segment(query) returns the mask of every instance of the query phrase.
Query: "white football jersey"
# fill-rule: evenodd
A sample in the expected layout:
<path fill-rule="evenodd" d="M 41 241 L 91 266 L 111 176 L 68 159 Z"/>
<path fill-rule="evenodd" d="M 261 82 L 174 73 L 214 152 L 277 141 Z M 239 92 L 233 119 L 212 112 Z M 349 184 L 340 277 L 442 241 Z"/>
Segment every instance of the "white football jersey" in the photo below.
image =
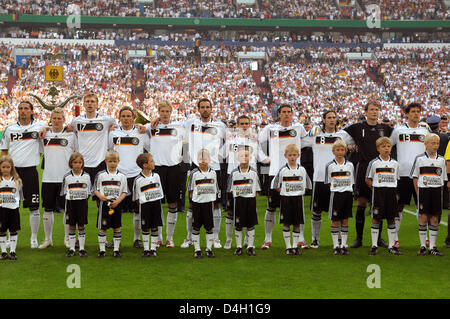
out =
<path fill-rule="evenodd" d="M 345 131 L 342 130 L 337 132 L 331 133 L 325 133 L 324 131 L 314 136 L 309 136 L 305 137 L 302 141 L 302 147 L 312 147 L 313 153 L 313 160 L 314 168 L 313 181 L 320 182 L 324 182 L 325 178 L 325 165 L 334 159 L 334 155 L 332 151 L 332 146 L 335 141 L 339 140 L 343 140 L 347 145 L 354 144 L 354 142 L 350 135 Z"/>
<path fill-rule="evenodd" d="M 150 176 L 146 176 L 141 172 L 134 181 L 133 190 L 133 201 L 139 200 L 140 205 L 141 204 L 158 200 L 162 199 L 164 196 L 162 185 L 160 180 L 160 176 L 156 173 L 152 172 Z"/>
<path fill-rule="evenodd" d="M 345 160 L 343 164 L 338 164 L 335 159 L 326 165 L 325 176 L 324 184 L 330 184 L 330 192 L 342 192 L 353 191 L 354 179 L 354 168 L 353 164 L 349 161 Z"/>
<path fill-rule="evenodd" d="M 6 126 L 0 145 L 0 150 L 9 150 L 10 155 L 13 160 L 15 167 L 30 167 L 39 165 L 40 161 L 40 153 L 42 153 L 42 148 L 40 147 L 39 136 L 39 131 L 43 128 L 48 126 L 37 121 L 32 121 L 29 125 L 25 126 L 20 125 L 19 122 Z"/>
<path fill-rule="evenodd" d="M 62 181 L 61 193 L 60 195 L 65 197 L 66 200 L 83 200 L 88 199 L 91 194 L 92 189 L 91 180 L 89 174 L 83 171 L 78 175 L 74 174 L 73 170 L 71 170 L 65 174 Z"/>
<path fill-rule="evenodd" d="M 233 198 L 239 197 L 252 198 L 256 197 L 257 192 L 261 191 L 260 181 L 256 169 L 249 167 L 247 171 L 243 172 L 239 166 L 231 172 L 228 178 L 227 188 L 227 192 L 233 194 Z"/>
<path fill-rule="evenodd" d="M 441 187 L 444 185 L 444 181 L 447 181 L 446 167 L 446 163 L 445 158 L 437 154 L 435 158 L 430 157 L 426 151 L 424 153 L 417 155 L 415 159 L 411 170 L 410 177 L 413 178 L 418 178 L 418 188 Z"/>
<path fill-rule="evenodd" d="M 304 196 L 306 189 L 312 189 L 312 184 L 306 172 L 305 168 L 298 164 L 295 169 L 290 168 L 288 164 L 287 164 L 281 168 L 275 177 L 272 181 L 271 188 L 274 189 L 280 188 L 280 196 Z"/>
<path fill-rule="evenodd" d="M 214 202 L 217 198 L 217 196 L 220 192 L 217 181 L 216 171 L 210 168 L 209 168 L 207 172 L 202 172 L 200 169 L 196 168 L 191 171 L 189 178 L 188 187 L 188 191 L 193 191 L 192 197 L 192 201 L 198 203 Z"/>
<path fill-rule="evenodd" d="M 231 175 L 231 172 L 239 166 L 238 155 L 238 151 L 245 148 L 249 150 L 250 154 L 250 166 L 255 169 L 257 169 L 257 161 L 261 162 L 265 161 L 268 157 L 264 154 L 258 142 L 256 134 L 253 139 L 253 137 L 245 137 L 237 135 L 238 136 L 229 136 L 226 141 L 224 149 L 224 154 L 228 164 L 227 173 Z"/>
<path fill-rule="evenodd" d="M 210 153 L 211 160 L 209 167 L 214 170 L 220 170 L 220 160 L 224 158 L 223 150 L 224 140 L 225 142 L 226 127 L 223 122 L 219 121 L 202 122 L 199 118 L 191 119 L 184 122 L 185 128 L 187 130 L 189 147 L 189 151 L 191 162 L 198 166 L 198 162 L 197 158 L 198 152 L 202 149 L 207 149 Z"/>
<path fill-rule="evenodd" d="M 108 146 L 108 136 L 110 127 L 117 124 L 115 120 L 110 116 L 97 114 L 96 118 L 88 119 L 84 114 L 77 117 L 70 123 L 77 135 L 78 139 L 79 151 L 84 157 L 85 167 L 96 167 L 103 161 L 104 161 Z"/>
<path fill-rule="evenodd" d="M 370 162 L 367 169 L 366 174 L 366 178 L 371 179 L 374 187 L 387 187 L 396 188 L 398 179 L 400 179 L 399 172 L 399 165 L 397 161 L 391 158 L 387 161 L 384 161 L 381 157 L 377 157 Z"/>
<path fill-rule="evenodd" d="M 122 193 L 128 194 L 129 193 L 127 184 L 127 180 L 124 174 L 123 174 L 117 170 L 115 173 L 110 173 L 107 169 L 102 171 L 101 171 L 96 175 L 93 187 L 94 187 L 94 191 L 98 191 L 109 200 L 114 200 L 118 198 Z"/>
<path fill-rule="evenodd" d="M 122 173 L 128 178 L 136 177 L 141 171 L 136 162 L 137 157 L 144 152 L 144 150 L 150 151 L 150 140 L 148 134 L 140 134 L 138 128 L 134 126 L 131 130 L 125 130 L 120 126 L 115 130 L 109 133 L 109 144 L 108 149 L 116 150 L 119 154 L 120 161 L 117 168 Z"/>
<path fill-rule="evenodd" d="M 425 151 L 424 141 L 425 137 L 429 133 L 427 129 L 422 127 L 412 128 L 407 125 L 409 124 L 403 124 L 403 125 L 396 127 L 391 134 L 391 140 L 393 144 L 397 146 L 397 160 L 399 164 L 400 172 L 400 176 L 409 176 L 415 157 Z"/>
<path fill-rule="evenodd" d="M 150 149 L 156 166 L 174 166 L 182 162 L 183 157 L 182 153 L 183 143 L 187 143 L 187 136 L 185 127 L 181 123 L 173 122 L 172 123 L 166 124 L 159 123 L 154 129 L 148 128 L 148 131 L 151 137 L 150 142 Z"/>
<path fill-rule="evenodd" d="M 20 207 L 20 203 L 23 199 L 22 187 L 18 187 L 13 177 L 10 177 L 10 179 L 6 179 L 0 176 L 0 207 L 10 209 L 15 209 Z"/>
<path fill-rule="evenodd" d="M 51 130 L 48 130 L 44 138 L 40 140 L 42 146 L 44 151 L 44 156 L 45 164 L 42 176 L 42 182 L 49 183 L 61 183 L 66 172 L 70 170 L 69 165 L 69 160 L 72 153 L 78 151 L 78 145 L 75 133 L 71 132 L 66 132 L 64 129 L 62 132 L 56 133 Z"/>
<path fill-rule="evenodd" d="M 268 149 L 270 160 L 271 158 L 269 173 L 270 176 L 275 176 L 281 167 L 282 167 L 288 162 L 284 156 L 286 146 L 290 144 L 296 144 L 301 150 L 301 140 L 306 136 L 306 132 L 302 124 L 294 124 L 288 127 L 285 127 L 278 124 L 269 124 L 259 133 L 259 143 L 263 144 L 266 140 L 269 144 Z M 296 161 L 300 164 L 300 158 Z"/>

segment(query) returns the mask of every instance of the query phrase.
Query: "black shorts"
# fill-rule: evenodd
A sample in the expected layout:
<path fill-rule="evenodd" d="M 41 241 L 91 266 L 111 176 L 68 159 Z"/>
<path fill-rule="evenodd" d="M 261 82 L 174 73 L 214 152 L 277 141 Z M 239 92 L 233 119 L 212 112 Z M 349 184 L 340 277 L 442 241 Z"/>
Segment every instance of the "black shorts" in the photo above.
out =
<path fill-rule="evenodd" d="M 372 195 L 372 207 L 371 211 L 373 219 L 380 220 L 382 219 L 393 220 L 400 215 L 398 213 L 397 196 L 397 192 L 396 188 L 382 187 L 374 187 Z"/>
<path fill-rule="evenodd" d="M 413 179 L 412 179 L 408 177 L 400 177 L 400 179 L 398 182 L 397 187 L 397 191 L 399 196 L 398 203 L 400 205 L 409 205 L 411 201 L 411 197 L 415 198 L 414 199 L 415 204 L 417 205 L 417 197 L 414 186 Z"/>
<path fill-rule="evenodd" d="M 163 226 L 163 221 L 161 216 L 162 212 L 161 203 L 160 199 L 155 201 L 148 202 L 139 205 L 139 210 L 141 218 L 141 226 L 143 231 L 147 231 L 150 229 L 154 229 L 160 226 Z"/>
<path fill-rule="evenodd" d="M 365 198 L 368 200 L 372 199 L 371 198 L 372 192 L 370 188 L 368 186 L 365 181 L 366 172 L 367 170 L 368 164 L 361 162 L 359 162 L 356 167 L 356 173 L 355 194 L 357 198 L 361 197 Z"/>
<path fill-rule="evenodd" d="M 329 213 L 329 218 L 333 221 L 338 221 L 352 217 L 353 200 L 353 196 L 352 192 L 331 192 L 330 198 Z"/>
<path fill-rule="evenodd" d="M 155 171 L 160 177 L 163 189 L 164 194 L 167 201 L 167 203 L 176 203 L 179 198 L 179 192 L 180 194 L 179 185 L 179 176 L 181 173 L 181 168 L 180 164 L 172 166 L 155 166 Z"/>
<path fill-rule="evenodd" d="M 310 206 L 311 211 L 316 212 L 321 212 L 325 211 L 325 212 L 329 210 L 330 194 L 330 188 L 329 184 L 325 184 L 324 182 L 313 182 L 313 187 L 311 201 L 311 208 Z"/>
<path fill-rule="evenodd" d="M 122 212 L 138 213 L 138 208 L 136 203 L 137 202 L 132 200 L 132 196 L 134 181 L 137 176 L 131 178 L 127 178 L 127 184 L 129 192 L 129 193 L 120 204 L 120 208 Z"/>
<path fill-rule="evenodd" d="M 269 176 L 269 192 L 267 198 L 267 209 L 275 211 L 277 207 L 280 207 L 280 194 L 276 189 L 272 189 L 271 186 L 273 180 L 275 176 Z"/>
<path fill-rule="evenodd" d="M 95 178 L 98 173 L 103 170 L 106 170 L 106 165 L 105 161 L 103 161 L 96 167 L 84 167 L 84 171 L 89 174 L 92 186 L 93 185 L 94 185 Z M 95 201 L 99 199 L 98 198 L 96 195 L 93 195 L 91 199 Z"/>
<path fill-rule="evenodd" d="M 258 224 L 257 212 L 256 205 L 256 197 L 250 198 L 238 197 L 233 199 L 234 204 L 234 208 L 235 224 L 236 229 L 249 228 L 253 227 Z"/>
<path fill-rule="evenodd" d="M 281 196 L 280 201 L 280 224 L 289 225 L 297 225 L 304 224 L 304 201 L 303 196 Z"/>
<path fill-rule="evenodd" d="M 42 183 L 42 194 L 43 208 L 47 211 L 57 211 L 64 208 L 65 200 L 64 195 L 62 196 L 60 195 L 62 183 Z"/>
<path fill-rule="evenodd" d="M 5 233 L 9 230 L 10 233 L 13 233 L 21 229 L 20 224 L 20 219 L 19 208 L 13 209 L 11 209 L 0 207 L 0 233 Z"/>
<path fill-rule="evenodd" d="M 198 203 L 192 201 L 192 207 L 193 211 L 192 216 L 192 223 L 193 229 L 198 230 L 203 226 L 206 231 L 210 231 L 214 228 L 213 217 L 213 206 L 214 202 Z"/>
<path fill-rule="evenodd" d="M 83 200 L 66 200 L 65 203 L 66 224 L 71 226 L 80 225 L 88 225 L 88 199 Z"/>
<path fill-rule="evenodd" d="M 424 214 L 434 216 L 440 216 L 442 213 L 442 197 L 443 199 L 442 193 L 443 187 L 438 187 L 432 188 L 418 188 L 418 214 Z"/>
<path fill-rule="evenodd" d="M 16 167 L 17 172 L 22 181 L 23 189 L 23 194 L 24 198 L 23 205 L 24 208 L 30 208 L 30 210 L 35 210 L 39 209 L 40 204 L 39 177 L 36 167 L 32 166 L 33 167 Z"/>
<path fill-rule="evenodd" d="M 100 204 L 98 209 L 97 222 L 97 227 L 98 229 L 107 230 L 108 228 L 112 228 L 114 229 L 119 228 L 122 226 L 121 221 L 121 212 L 120 205 L 114 209 L 112 214 L 108 213 L 111 209 L 110 208 L 107 204 L 107 202 L 100 201 Z"/>

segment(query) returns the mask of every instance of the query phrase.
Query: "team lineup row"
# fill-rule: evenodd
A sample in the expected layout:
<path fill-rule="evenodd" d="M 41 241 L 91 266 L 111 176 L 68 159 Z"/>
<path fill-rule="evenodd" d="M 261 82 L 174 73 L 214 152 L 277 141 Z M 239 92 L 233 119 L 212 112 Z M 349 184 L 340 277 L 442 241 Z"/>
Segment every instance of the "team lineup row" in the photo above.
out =
<path fill-rule="evenodd" d="M 45 248 L 52 244 L 51 233 L 59 193 L 66 195 L 66 220 L 69 224 L 68 235 L 70 248 L 68 256 L 74 254 L 75 227 L 78 223 L 80 255 L 85 255 L 84 247 L 86 218 L 69 212 L 86 210 L 81 202 L 69 197 L 84 194 L 80 189 L 92 184 L 99 209 L 98 221 L 100 254 L 104 256 L 107 228 L 114 228 L 114 254 L 120 257 L 120 213 L 108 214 L 124 207 L 129 211 L 134 199 L 139 201 L 140 214 L 135 214 L 135 244 L 139 239 L 141 227 L 145 256 L 156 256 L 155 244 L 163 244 L 160 235 L 162 223 L 160 199 L 165 196 L 168 204 L 166 247 L 173 247 L 173 233 L 177 216 L 177 201 L 183 192 L 183 155 L 191 162 L 189 183 L 190 201 L 187 218 L 188 235 L 182 247 L 194 246 L 197 258 L 201 256 L 198 237 L 201 225 L 207 230 L 207 256 L 213 257 L 212 246 L 220 248 L 219 234 L 221 215 L 219 203 L 228 211 L 226 248 L 231 248 L 232 227 L 236 227 L 237 249 L 234 254 L 241 254 L 240 245 L 243 227 L 247 230 L 249 256 L 254 254 L 254 229 L 256 213 L 256 201 L 245 199 L 247 193 L 257 193 L 259 182 L 256 162 L 265 162 L 272 187 L 269 192 L 265 223 L 266 236 L 262 249 L 270 248 L 276 207 L 280 207 L 288 254 L 298 254 L 297 243 L 304 245 L 303 197 L 309 178 L 297 172 L 301 148 L 309 145 L 313 148 L 314 162 L 312 205 L 312 248 L 318 248 L 322 210 L 331 212 L 334 253 L 348 254 L 346 243 L 351 206 L 333 208 L 335 202 L 341 205 L 349 202 L 340 198 L 344 192 L 352 204 L 353 183 L 359 200 L 356 216 L 357 239 L 351 247 L 361 247 L 364 224 L 364 211 L 370 199 L 372 204 L 372 213 L 388 220 L 389 252 L 399 254 L 397 237 L 403 208 L 416 193 L 411 173 L 416 155 L 425 154 L 428 159 L 430 152 L 426 146 L 427 128 L 419 125 L 421 105 L 412 103 L 405 111 L 409 122 L 395 129 L 377 122 L 380 108 L 376 102 L 369 102 L 365 108 L 366 121 L 354 124 L 340 131 L 336 131 L 336 112 L 325 112 L 322 128 L 316 127 L 308 133 L 301 124 L 291 123 L 292 109 L 288 104 L 278 108 L 279 123 L 269 125 L 256 135 L 249 130 L 250 120 L 245 115 L 238 118 L 239 131 L 228 134 L 225 125 L 212 119 L 212 103 L 206 99 L 198 101 L 199 118 L 175 124 L 170 121 L 171 103 L 163 103 L 158 108 L 160 118 L 147 128 L 141 125 L 134 126 L 134 111 L 124 106 L 119 113 L 120 126 L 111 118 L 97 113 L 98 101 L 96 95 L 89 93 L 83 98 L 86 114 L 78 117 L 64 129 L 64 111 L 54 110 L 51 117 L 51 129 L 32 120 L 33 105 L 27 101 L 19 104 L 19 121 L 6 128 L 1 143 L 2 155 L 10 154 L 12 160 L 1 162 L 14 164 L 23 183 L 24 207 L 30 207 L 31 247 L 38 248 L 37 237 L 40 222 L 39 203 L 39 183 L 36 167 L 40 161 L 40 153 L 44 154 L 45 165 L 42 181 L 45 241 L 39 248 Z M 435 207 L 418 204 L 425 210 L 419 210 L 420 254 L 424 254 L 423 232 L 426 240 L 428 223 L 430 232 L 430 254 L 442 255 L 436 248 L 437 223 L 442 211 L 442 195 L 437 201 L 435 195 L 421 195 L 421 188 L 438 188 L 446 186 L 445 161 L 439 154 L 430 168 L 439 164 L 440 173 L 429 168 L 417 175 L 419 200 L 434 199 L 431 203 L 441 203 Z M 377 198 L 382 198 L 381 203 L 393 202 L 385 199 L 395 197 L 390 191 L 375 195 L 376 185 L 371 191 L 366 182 L 367 167 L 381 154 L 375 142 L 384 136 L 397 147 L 398 168 L 390 172 L 400 179 L 388 177 L 388 169 L 381 176 L 387 181 L 394 181 L 400 197 L 397 205 L 388 207 L 389 214 L 383 213 L 385 209 L 376 207 Z M 338 141 L 346 141 L 341 146 L 345 165 L 351 164 L 352 168 L 328 177 L 326 167 L 331 161 L 343 165 L 333 149 Z M 72 181 L 72 189 L 66 189 L 68 184 L 61 183 L 64 178 L 80 178 L 68 164 L 75 151 L 80 153 L 75 162 L 81 162 L 82 174 L 89 183 Z M 359 163 L 353 173 L 353 164 L 345 159 L 346 144 L 358 146 Z M 381 233 L 377 216 L 372 223 L 372 255 L 380 241 L 373 239 Z M 11 247 L 10 256 L 15 256 L 16 229 L 9 227 Z M 6 253 L 6 230 L 2 221 L 0 240 L 2 252 Z M 2 200 L 2 216 L 13 225 L 11 214 L 7 214 L 8 204 Z M 136 161 L 145 149 L 153 155 L 139 165 Z M 144 181 L 141 187 L 146 195 L 138 196 L 135 188 L 140 176 Z M 283 177 L 278 186 L 279 174 L 286 168 L 297 173 Z M 102 175 L 123 175 L 122 180 L 102 180 Z M 219 191 L 217 198 L 203 202 L 203 197 L 213 196 L 215 182 Z M 441 181 L 439 186 L 428 181 L 431 175 L 439 176 Z M 293 224 L 293 244 L 287 243 L 289 230 Z M 6 168 L 1 182 L 11 182 Z M 298 151 L 287 152 L 287 146 L 296 146 Z M 104 159 L 108 149 L 117 151 L 116 156 L 111 153 Z M 223 158 L 227 159 L 228 169 L 224 169 Z M 233 197 L 225 195 L 234 188 Z M 2 195 L 10 187 L 2 186 Z M 116 162 L 115 167 L 108 166 L 108 162 Z M 339 187 L 348 189 L 336 191 L 333 187 Z M 150 230 L 152 235 L 151 249 L 149 243 Z M 159 180 L 144 180 L 151 176 Z M 127 197 L 128 189 L 134 194 Z M 246 176 L 248 172 L 257 179 Z"/>

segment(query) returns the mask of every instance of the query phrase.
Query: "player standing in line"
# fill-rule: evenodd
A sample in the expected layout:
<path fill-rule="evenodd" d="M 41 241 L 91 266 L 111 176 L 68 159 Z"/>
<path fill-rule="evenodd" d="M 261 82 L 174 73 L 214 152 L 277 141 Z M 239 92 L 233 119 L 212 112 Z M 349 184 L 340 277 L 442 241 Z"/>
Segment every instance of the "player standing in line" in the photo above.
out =
<path fill-rule="evenodd" d="M 372 215 L 372 225 L 371 229 L 372 239 L 372 247 L 368 255 L 376 255 L 378 251 L 377 246 L 379 235 L 379 221 L 384 218 L 388 221 L 388 233 L 389 245 L 388 252 L 395 255 L 403 255 L 395 245 L 395 236 L 397 232 L 395 225 L 395 219 L 398 214 L 397 207 L 397 194 L 396 190 L 399 177 L 399 163 L 390 156 L 392 148 L 392 141 L 387 137 L 381 137 L 376 142 L 377 149 L 379 153 L 378 157 L 372 160 L 369 164 L 366 175 L 366 182 L 372 190 L 372 207 L 371 211 Z"/>
<path fill-rule="evenodd" d="M 47 131 L 44 137 L 40 141 L 44 151 L 44 161 L 45 165 L 42 176 L 42 196 L 44 212 L 43 221 L 45 236 L 45 240 L 38 248 L 43 249 L 53 245 L 52 236 L 52 232 L 54 221 L 54 217 L 53 212 L 64 209 L 64 196 L 61 196 L 61 188 L 64 175 L 70 170 L 68 163 L 72 153 L 78 151 L 78 143 L 75 133 L 66 131 L 64 127 L 65 118 L 63 109 L 58 107 L 53 110 L 50 117 L 51 125 L 51 129 Z M 65 223 L 65 218 L 63 218 L 65 229 L 65 233 L 64 242 L 67 248 L 69 248 L 68 237 L 69 239 L 69 225 Z"/>
<path fill-rule="evenodd" d="M 216 174 L 216 171 L 208 167 L 211 160 L 209 150 L 201 149 L 196 156 L 198 167 L 193 169 L 190 174 L 188 186 L 189 195 L 192 201 L 192 238 L 195 252 L 194 257 L 197 258 L 202 258 L 202 253 L 200 247 L 200 228 L 203 226 L 206 232 L 206 254 L 208 258 L 214 258 L 215 256 L 212 250 L 214 240 L 213 227 L 214 229 L 213 214 L 213 207 L 220 191 Z"/>
<path fill-rule="evenodd" d="M 88 199 L 91 194 L 91 184 L 90 177 L 84 170 L 84 161 L 83 157 L 80 153 L 76 152 L 69 157 L 69 166 L 71 170 L 64 175 L 61 190 L 61 195 L 65 195 L 65 221 L 69 226 L 69 249 L 65 257 L 73 257 L 75 254 L 76 232 L 76 228 L 78 225 L 79 251 L 79 255 L 83 258 L 88 256 L 84 248 L 85 242 L 85 227 L 88 223 Z"/>
<path fill-rule="evenodd" d="M 114 151 L 107 151 L 105 158 L 106 170 L 99 172 L 96 177 L 94 183 L 94 194 L 99 198 L 100 202 L 98 209 L 98 218 L 97 222 L 99 247 L 100 251 L 98 255 L 99 259 L 105 257 L 106 232 L 108 228 L 113 228 L 114 233 L 113 235 L 114 251 L 113 256 L 117 258 L 121 257 L 120 249 L 121 233 L 121 202 L 125 199 L 128 194 L 128 189 L 126 176 L 120 172 L 117 168 L 120 160 L 118 152 Z"/>
<path fill-rule="evenodd" d="M 18 122 L 7 126 L 4 132 L 0 147 L 2 151 L 2 156 L 8 155 L 8 150 L 15 165 L 16 170 L 22 181 L 24 198 L 23 205 L 24 208 L 29 208 L 30 212 L 31 240 L 31 248 L 38 248 L 39 245 L 37 236 L 39 231 L 40 219 L 39 204 L 40 206 L 39 177 L 36 167 L 40 162 L 40 153 L 42 153 L 39 140 L 39 132 L 47 125 L 35 121 L 33 117 L 33 105 L 28 101 L 21 101 L 18 106 Z"/>
<path fill-rule="evenodd" d="M 243 146 L 237 151 L 238 155 L 239 166 L 230 172 L 227 185 L 227 193 L 230 193 L 229 198 L 230 206 L 228 215 L 232 216 L 231 220 L 235 226 L 236 248 L 234 255 L 238 256 L 242 255 L 242 228 L 246 228 L 248 240 L 247 255 L 251 256 L 255 256 L 254 247 L 255 227 L 258 223 L 256 203 L 257 192 L 261 191 L 260 184 L 256 168 L 250 165 L 251 159 L 251 152 L 249 146 Z"/>
<path fill-rule="evenodd" d="M 179 182 L 179 177 L 182 173 L 181 163 L 183 158 L 182 152 L 184 143 L 186 143 L 186 131 L 184 127 L 181 123 L 171 122 L 172 106 L 170 102 L 164 101 L 158 105 L 159 122 L 155 127 L 150 130 L 151 137 L 150 142 L 153 158 L 155 165 L 154 171 L 159 175 L 168 205 L 166 237 L 166 247 L 171 248 L 175 247 L 173 239 L 173 235 L 177 220 L 177 202 L 180 195 Z M 158 245 L 162 245 L 162 226 L 159 226 L 158 233 Z"/>
<path fill-rule="evenodd" d="M 326 165 L 325 176 L 325 184 L 330 184 L 330 194 L 329 217 L 331 220 L 331 232 L 334 250 L 333 251 L 334 255 L 348 255 L 347 245 L 348 231 L 348 218 L 352 217 L 353 196 L 354 174 L 354 168 L 352 163 L 345 158 L 347 150 L 347 146 L 345 142 L 341 140 L 337 140 L 333 145 L 332 149 L 335 159 Z M 339 244 L 339 232 L 341 235 L 341 244 Z"/>
<path fill-rule="evenodd" d="M 371 197 L 371 191 L 365 181 L 365 177 L 368 164 L 371 160 L 377 157 L 378 153 L 376 147 L 376 140 L 380 137 L 385 136 L 389 137 L 393 130 L 389 125 L 377 123 L 382 106 L 376 101 L 369 101 L 364 107 L 366 121 L 359 123 L 355 123 L 344 129 L 353 139 L 358 148 L 358 163 L 355 171 L 356 179 L 355 191 L 357 198 L 357 209 L 355 218 L 357 238 L 349 248 L 357 248 L 362 246 L 365 220 L 365 212 L 368 202 Z M 380 237 L 378 241 L 378 246 L 387 248 L 389 246 L 381 239 L 382 223 L 380 223 Z"/>
<path fill-rule="evenodd" d="M 142 230 L 143 245 L 144 251 L 141 257 L 156 257 L 158 253 L 156 253 L 158 238 L 158 227 L 163 225 L 161 215 L 162 217 L 161 199 L 164 198 L 164 194 L 159 175 L 154 171 L 155 165 L 152 155 L 147 153 L 139 155 L 136 161 L 137 165 L 141 168 L 141 172 L 134 182 L 133 189 L 133 200 L 137 202 L 139 209 L 138 209 Z M 150 230 L 151 232 L 151 242 L 150 239 Z"/>
<path fill-rule="evenodd" d="M 136 162 L 137 157 L 145 150 L 149 152 L 150 150 L 150 142 L 148 134 L 141 134 L 136 125 L 134 125 L 135 114 L 130 106 L 124 106 L 119 111 L 119 117 L 120 125 L 113 131 L 109 132 L 109 144 L 108 149 L 117 151 L 120 159 L 117 169 L 126 176 L 128 189 L 131 190 L 133 186 L 134 179 L 138 176 L 141 170 L 137 165 Z M 133 212 L 134 230 L 134 237 L 133 244 L 135 248 L 142 248 L 142 244 L 140 241 L 140 231 L 141 233 L 140 221 L 137 209 L 132 200 L 132 196 L 130 193 L 123 201 L 121 204 L 122 212 Z"/>
<path fill-rule="evenodd" d="M 285 157 L 289 162 L 281 168 L 273 180 L 272 184 L 272 188 L 277 190 L 280 194 L 280 221 L 283 225 L 283 235 L 286 246 L 286 255 L 302 255 L 298 248 L 298 242 L 304 240 L 303 228 L 302 230 L 299 225 L 304 224 L 304 196 L 307 189 L 311 189 L 311 182 L 305 168 L 300 165 L 297 161 L 300 156 L 300 148 L 295 144 L 289 144 L 285 149 Z M 292 245 L 291 240 L 290 226 L 293 225 L 292 234 Z"/>
<path fill-rule="evenodd" d="M 419 226 L 420 249 L 417 256 L 425 256 L 427 251 L 426 246 L 427 224 L 429 224 L 430 246 L 429 254 L 440 256 L 444 256 L 437 248 L 436 243 L 439 226 L 439 219 L 442 212 L 442 195 L 443 185 L 447 180 L 445 159 L 436 153 L 439 147 L 439 135 L 430 132 L 425 138 L 424 142 L 426 150 L 423 154 L 416 156 L 410 175 L 413 180 L 415 189 L 417 193 L 418 203 Z"/>
<path fill-rule="evenodd" d="M 263 163 L 270 163 L 270 159 L 263 153 L 258 141 L 257 136 L 250 127 L 250 119 L 247 115 L 238 116 L 237 123 L 237 132 L 228 135 L 226 140 L 224 153 L 228 163 L 228 168 L 227 175 L 229 176 L 240 164 L 238 156 L 240 150 L 245 149 L 249 152 L 250 156 L 249 163 L 250 167 L 256 170 L 257 168 L 257 161 Z M 233 230 L 233 219 L 232 210 L 228 209 L 228 213 L 226 219 L 226 242 L 223 249 L 231 249 Z M 231 196 L 227 201 L 229 207 L 233 199 Z M 244 240 L 244 246 L 248 245 L 247 240 L 247 233 Z"/>
<path fill-rule="evenodd" d="M 398 183 L 398 193 L 399 197 L 398 204 L 398 217 L 395 218 L 396 232 L 395 246 L 399 248 L 398 234 L 400 227 L 402 216 L 402 212 L 405 205 L 409 205 L 412 197 L 413 197 L 417 207 L 417 197 L 414 188 L 413 181 L 409 176 L 415 157 L 425 151 L 424 141 L 425 137 L 429 132 L 427 128 L 420 125 L 420 119 L 422 107 L 419 103 L 411 103 L 406 107 L 404 111 L 408 121 L 404 124 L 395 128 L 394 129 L 391 135 L 392 144 L 397 146 L 397 160 L 399 165 L 400 175 L 400 179 Z"/>
<path fill-rule="evenodd" d="M 312 239 L 311 248 L 318 248 L 319 246 L 321 225 L 322 223 L 321 215 L 323 211 L 329 212 L 330 190 L 329 185 L 324 183 L 325 177 L 325 165 L 334 159 L 332 148 L 334 142 L 340 139 L 349 144 L 354 144 L 353 140 L 345 130 L 338 131 L 337 126 L 337 115 L 335 111 L 331 110 L 326 110 L 322 115 L 322 126 L 316 126 L 312 129 L 311 136 L 306 137 L 302 146 L 312 146 L 314 170 L 313 179 L 313 187 L 311 199 L 311 210 L 313 213 L 311 219 Z"/>
<path fill-rule="evenodd" d="M 260 133 L 258 139 L 261 146 L 264 142 L 268 142 L 269 157 L 271 158 L 269 174 L 269 180 L 270 184 L 280 168 L 288 162 L 284 156 L 284 151 L 287 145 L 291 144 L 295 144 L 301 148 L 302 140 L 306 135 L 306 132 L 302 124 L 292 124 L 292 120 L 293 110 L 291 105 L 283 104 L 278 108 L 279 124 L 271 124 L 266 126 Z M 272 232 L 275 221 L 276 208 L 280 206 L 280 194 L 274 189 L 269 189 L 267 208 L 265 215 L 265 239 L 261 249 L 269 249 L 272 243 Z M 308 248 L 305 242 L 302 248 Z M 300 159 L 296 160 L 300 165 Z M 299 226 L 304 228 L 304 224 Z"/>
<path fill-rule="evenodd" d="M 17 260 L 16 249 L 18 237 L 18 232 L 20 229 L 20 213 L 19 215 L 20 202 L 23 198 L 22 187 L 22 181 L 16 171 L 12 158 L 9 156 L 3 156 L 0 160 L 0 243 L 1 253 L 0 260 L 10 259 L 13 260 Z M 10 234 L 10 254 L 8 258 L 6 240 L 7 230 Z"/>
<path fill-rule="evenodd" d="M 223 150 L 223 146 L 225 141 L 226 131 L 226 127 L 224 123 L 220 121 L 214 121 L 212 118 L 212 104 L 210 100 L 206 99 L 200 99 L 197 104 L 197 107 L 201 117 L 187 120 L 183 123 L 188 134 L 189 152 L 191 159 L 191 171 L 198 167 L 199 163 L 197 157 L 202 149 L 208 150 L 210 158 L 210 162 L 209 167 L 216 172 L 217 181 L 219 186 L 221 185 L 220 159 L 224 157 Z M 221 191 L 215 200 L 213 211 L 213 216 L 214 225 L 213 230 L 214 244 L 214 248 L 221 248 L 222 246 L 220 242 L 219 235 L 221 220 L 221 213 L 219 205 L 221 201 Z M 181 246 L 182 248 L 186 248 L 192 245 L 192 218 L 193 214 L 192 207 L 190 203 L 186 217 L 187 233 L 187 237 Z"/>

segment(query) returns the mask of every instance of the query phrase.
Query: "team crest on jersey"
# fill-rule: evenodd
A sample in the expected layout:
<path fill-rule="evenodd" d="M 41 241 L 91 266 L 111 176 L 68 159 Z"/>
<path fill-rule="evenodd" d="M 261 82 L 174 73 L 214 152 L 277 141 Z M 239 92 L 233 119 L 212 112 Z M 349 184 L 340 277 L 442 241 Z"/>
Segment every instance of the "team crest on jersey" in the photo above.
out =
<path fill-rule="evenodd" d="M 424 142 L 424 135 L 419 135 L 419 137 L 418 137 L 421 142 Z"/>
<path fill-rule="evenodd" d="M 290 130 L 289 134 L 291 137 L 295 137 L 297 134 L 298 133 L 294 130 Z"/>
<path fill-rule="evenodd" d="M 134 145 L 138 145 L 139 143 L 139 139 L 137 138 L 132 138 L 131 143 Z"/>
<path fill-rule="evenodd" d="M 38 132 L 31 132 L 31 135 L 32 139 L 37 139 L 38 137 Z"/>
<path fill-rule="evenodd" d="M 95 128 L 98 132 L 99 131 L 103 130 L 103 124 L 99 123 L 98 122 L 95 126 Z"/>
<path fill-rule="evenodd" d="M 217 133 L 217 129 L 215 128 L 209 128 L 205 131 L 212 135 L 216 135 Z"/>
<path fill-rule="evenodd" d="M 442 173 L 442 169 L 441 168 L 437 168 L 436 170 L 436 174 L 439 175 L 443 174 Z"/>
<path fill-rule="evenodd" d="M 378 215 L 379 213 L 379 211 L 376 207 L 373 211 L 374 216 L 375 215 Z"/>
<path fill-rule="evenodd" d="M 60 141 L 60 145 L 63 146 L 67 146 L 68 145 L 68 141 L 65 139 L 61 139 Z"/>
<path fill-rule="evenodd" d="M 177 130 L 173 129 L 171 131 L 171 135 L 173 136 L 177 136 L 178 132 L 177 134 Z"/>
<path fill-rule="evenodd" d="M 428 184 L 426 176 L 424 176 L 423 179 L 423 184 L 426 185 Z"/>

